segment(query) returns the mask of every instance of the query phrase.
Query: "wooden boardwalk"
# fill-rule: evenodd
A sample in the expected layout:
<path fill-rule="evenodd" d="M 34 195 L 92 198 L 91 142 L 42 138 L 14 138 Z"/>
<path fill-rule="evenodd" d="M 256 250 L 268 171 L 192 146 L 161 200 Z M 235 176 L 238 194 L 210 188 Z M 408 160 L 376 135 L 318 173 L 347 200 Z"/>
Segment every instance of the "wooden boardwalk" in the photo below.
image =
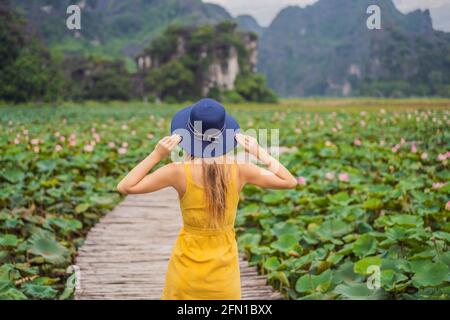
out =
<path fill-rule="evenodd" d="M 160 299 L 163 289 L 168 262 L 172 249 L 182 223 L 177 194 L 173 189 L 168 188 L 155 193 L 143 195 L 130 195 L 112 211 L 103 218 L 90 232 L 76 259 L 76 264 L 80 269 L 80 282 L 81 288 L 75 292 L 75 299 Z M 266 277 L 258 275 L 256 268 L 248 266 L 246 261 L 240 258 L 242 299 L 282 299 L 282 295 L 266 284 Z"/>

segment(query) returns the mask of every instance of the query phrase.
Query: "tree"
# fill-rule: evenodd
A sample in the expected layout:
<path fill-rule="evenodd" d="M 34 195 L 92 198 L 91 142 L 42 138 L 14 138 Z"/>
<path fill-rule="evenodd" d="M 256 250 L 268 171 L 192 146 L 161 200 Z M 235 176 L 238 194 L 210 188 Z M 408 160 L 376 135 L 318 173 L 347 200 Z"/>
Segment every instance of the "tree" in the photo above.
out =
<path fill-rule="evenodd" d="M 0 26 L 0 100 L 15 102 L 24 102 L 32 100 L 53 100 L 57 98 L 60 92 L 61 86 L 61 78 L 57 68 L 54 64 L 53 58 L 49 51 L 45 48 L 35 36 L 26 29 L 26 24 L 13 10 L 8 0 L 0 5 L 0 15 L 2 19 Z"/>

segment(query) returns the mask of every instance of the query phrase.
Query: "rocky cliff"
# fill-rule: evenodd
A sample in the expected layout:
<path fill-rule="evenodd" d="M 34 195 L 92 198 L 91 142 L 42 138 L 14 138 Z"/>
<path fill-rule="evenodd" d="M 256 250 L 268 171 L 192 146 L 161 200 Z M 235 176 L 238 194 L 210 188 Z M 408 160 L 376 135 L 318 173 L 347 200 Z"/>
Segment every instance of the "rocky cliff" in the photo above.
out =
<path fill-rule="evenodd" d="M 231 92 L 235 95 L 239 95 L 238 83 L 255 75 L 258 56 L 257 45 L 257 36 L 252 33 L 237 30 L 236 22 L 223 22 L 216 25 L 207 25 L 199 27 L 188 27 L 174 26 L 169 28 L 162 36 L 155 39 L 149 47 L 136 57 L 136 62 L 139 72 L 140 88 L 143 95 L 151 93 L 162 99 L 172 98 L 176 99 L 187 96 L 193 99 L 202 96 L 213 96 Z M 173 73 L 174 77 L 170 81 L 166 80 Z"/>

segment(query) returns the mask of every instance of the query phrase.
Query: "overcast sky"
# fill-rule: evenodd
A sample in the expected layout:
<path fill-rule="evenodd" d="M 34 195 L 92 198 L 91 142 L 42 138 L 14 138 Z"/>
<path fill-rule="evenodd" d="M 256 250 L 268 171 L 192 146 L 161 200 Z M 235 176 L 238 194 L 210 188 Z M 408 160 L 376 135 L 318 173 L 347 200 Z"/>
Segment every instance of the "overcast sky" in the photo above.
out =
<path fill-rule="evenodd" d="M 255 17 L 261 25 L 268 26 L 270 23 L 280 10 L 290 5 L 296 5 L 305 6 L 317 2 L 317 0 L 204 0 L 204 2 L 211 2 L 216 3 L 226 8 L 232 15 L 249 14 Z M 402 12 L 408 12 L 419 8 L 422 9 L 433 9 L 441 7 L 444 5 L 450 5 L 450 0 L 394 0 L 394 2 Z M 450 11 L 448 14 L 450 19 Z"/>

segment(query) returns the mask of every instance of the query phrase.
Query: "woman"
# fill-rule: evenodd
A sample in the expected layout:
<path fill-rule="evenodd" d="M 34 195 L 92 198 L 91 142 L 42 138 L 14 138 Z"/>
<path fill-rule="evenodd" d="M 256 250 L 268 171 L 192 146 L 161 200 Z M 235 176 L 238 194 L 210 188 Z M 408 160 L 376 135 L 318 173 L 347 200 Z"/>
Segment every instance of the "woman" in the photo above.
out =
<path fill-rule="evenodd" d="M 194 105 L 181 110 L 173 117 L 171 129 L 172 135 L 160 140 L 151 154 L 135 167 L 117 186 L 118 191 L 124 194 L 137 194 L 148 193 L 172 186 L 178 193 L 184 223 L 172 252 L 166 276 L 166 281 L 162 299 L 241 299 L 241 294 L 237 244 L 235 237 L 234 225 L 240 190 L 247 184 L 253 184 L 262 188 L 283 189 L 294 188 L 297 182 L 287 169 L 260 147 L 255 139 L 238 133 L 239 125 L 216 100 L 202 99 Z M 236 148 L 238 142 L 247 151 L 265 165 L 265 170 L 252 163 L 239 163 L 225 155 Z M 187 161 L 170 163 L 148 174 L 154 166 L 168 156 L 178 144 L 189 156 Z"/>

